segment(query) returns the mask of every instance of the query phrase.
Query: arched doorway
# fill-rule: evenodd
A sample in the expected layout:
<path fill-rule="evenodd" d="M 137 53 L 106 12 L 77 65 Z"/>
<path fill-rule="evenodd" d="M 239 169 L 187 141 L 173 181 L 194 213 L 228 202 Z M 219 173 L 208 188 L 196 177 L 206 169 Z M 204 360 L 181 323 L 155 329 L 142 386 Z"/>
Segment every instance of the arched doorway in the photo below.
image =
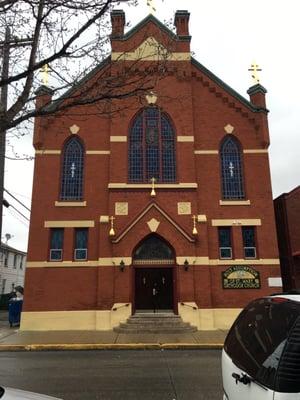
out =
<path fill-rule="evenodd" d="M 135 311 L 148 310 L 156 312 L 170 310 L 174 310 L 174 286 L 175 278 L 174 274 L 175 258 L 174 250 L 168 243 L 156 234 L 151 234 L 142 241 L 136 248 L 133 254 L 133 261 L 135 280 Z"/>

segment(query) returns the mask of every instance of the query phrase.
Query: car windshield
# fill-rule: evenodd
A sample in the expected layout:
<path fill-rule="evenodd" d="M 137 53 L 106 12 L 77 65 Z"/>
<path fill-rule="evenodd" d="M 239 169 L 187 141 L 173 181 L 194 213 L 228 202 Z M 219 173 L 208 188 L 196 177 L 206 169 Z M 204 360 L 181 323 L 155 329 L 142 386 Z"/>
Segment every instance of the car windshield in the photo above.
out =
<path fill-rule="evenodd" d="M 274 389 L 276 374 L 280 360 L 290 332 L 300 314 L 300 303 L 286 300 L 279 302 L 274 298 L 257 299 L 248 305 L 239 316 L 230 331 L 225 342 L 224 349 L 236 365 L 247 373 L 256 380 L 269 388 Z"/>

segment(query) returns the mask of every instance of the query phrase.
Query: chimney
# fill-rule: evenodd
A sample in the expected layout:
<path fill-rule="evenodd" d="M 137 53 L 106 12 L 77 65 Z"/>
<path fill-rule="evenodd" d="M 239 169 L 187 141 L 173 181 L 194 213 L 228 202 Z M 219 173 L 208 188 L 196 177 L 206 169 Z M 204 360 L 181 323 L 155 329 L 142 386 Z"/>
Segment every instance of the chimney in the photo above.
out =
<path fill-rule="evenodd" d="M 111 38 L 119 38 L 123 36 L 124 35 L 125 19 L 125 14 L 123 10 L 113 10 L 111 13 L 111 19 L 112 29 Z"/>
<path fill-rule="evenodd" d="M 44 85 L 42 85 L 37 89 L 35 93 L 36 95 L 36 109 L 39 109 L 50 103 L 51 103 L 52 99 L 53 91 L 52 89 Z"/>
<path fill-rule="evenodd" d="M 189 21 L 190 13 L 186 10 L 177 10 L 175 16 L 174 24 L 176 27 L 176 32 L 178 37 L 189 37 Z"/>
<path fill-rule="evenodd" d="M 46 123 L 48 118 L 45 116 L 37 116 L 35 119 L 34 124 L 33 145 L 35 149 L 42 149 L 43 143 L 44 127 Z M 54 92 L 52 89 L 42 84 L 35 92 L 36 96 L 36 110 L 43 109 L 46 105 L 50 104 L 52 100 L 52 96 Z"/>
<path fill-rule="evenodd" d="M 267 92 L 267 91 L 263 86 L 258 83 L 248 89 L 247 93 L 249 94 L 251 103 L 255 106 L 266 109 L 266 106 L 265 95 Z"/>
<path fill-rule="evenodd" d="M 247 93 L 249 94 L 251 103 L 261 111 L 258 114 L 256 119 L 258 123 L 260 136 L 261 138 L 261 142 L 265 149 L 269 147 L 270 141 L 269 136 L 268 121 L 267 117 L 268 111 L 266 108 L 266 104 L 265 95 L 267 91 L 263 86 L 258 83 L 248 89 Z"/>

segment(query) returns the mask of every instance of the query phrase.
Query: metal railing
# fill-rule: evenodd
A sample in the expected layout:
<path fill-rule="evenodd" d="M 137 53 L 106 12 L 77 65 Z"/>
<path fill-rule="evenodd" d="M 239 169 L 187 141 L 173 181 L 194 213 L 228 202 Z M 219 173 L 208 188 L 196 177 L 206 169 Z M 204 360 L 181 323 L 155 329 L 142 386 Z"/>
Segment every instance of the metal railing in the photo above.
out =
<path fill-rule="evenodd" d="M 117 307 L 112 308 L 112 311 L 116 311 L 121 308 L 125 307 L 129 307 L 130 303 L 126 303 L 126 304 L 121 305 Z"/>
<path fill-rule="evenodd" d="M 183 306 L 189 307 L 193 309 L 193 310 L 197 310 L 198 308 L 189 304 L 183 302 L 179 303 Z"/>

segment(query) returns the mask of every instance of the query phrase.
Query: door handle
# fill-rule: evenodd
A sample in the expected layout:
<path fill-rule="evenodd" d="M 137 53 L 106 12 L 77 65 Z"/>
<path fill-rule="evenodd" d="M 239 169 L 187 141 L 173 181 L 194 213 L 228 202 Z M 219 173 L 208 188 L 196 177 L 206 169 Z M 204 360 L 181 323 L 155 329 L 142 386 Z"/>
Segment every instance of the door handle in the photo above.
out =
<path fill-rule="evenodd" d="M 251 383 L 251 381 L 250 377 L 245 374 L 242 374 L 242 376 L 236 373 L 232 373 L 232 377 L 235 379 L 236 385 L 239 382 L 244 383 L 242 384 L 247 385 Z"/>

